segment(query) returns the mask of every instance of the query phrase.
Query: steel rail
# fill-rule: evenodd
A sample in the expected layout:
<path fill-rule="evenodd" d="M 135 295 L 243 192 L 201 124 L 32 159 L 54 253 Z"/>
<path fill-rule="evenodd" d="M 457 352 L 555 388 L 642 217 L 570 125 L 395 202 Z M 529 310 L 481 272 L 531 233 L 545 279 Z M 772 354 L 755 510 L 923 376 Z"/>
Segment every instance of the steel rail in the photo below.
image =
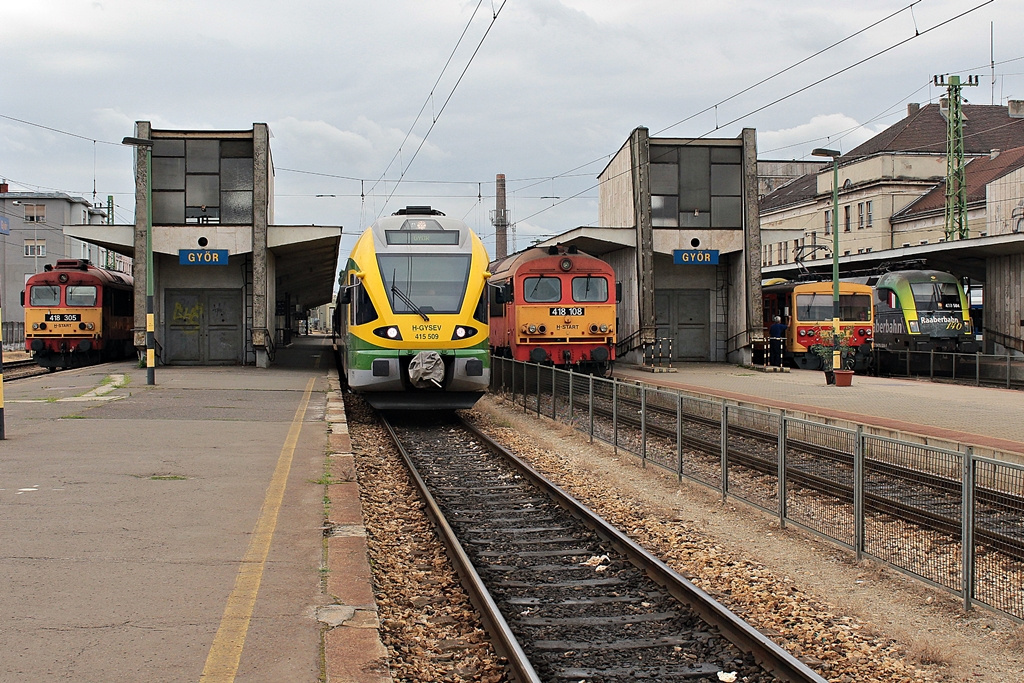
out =
<path fill-rule="evenodd" d="M 506 660 L 511 678 L 519 683 L 542 683 L 540 679 L 505 619 L 501 613 L 430 491 L 391 424 L 382 413 L 377 413 L 399 452 L 424 503 L 426 512 L 433 522 L 465 589 L 491 637 L 492 643 L 498 654 Z"/>
<path fill-rule="evenodd" d="M 824 679 L 773 641 L 759 632 L 716 600 L 596 514 L 582 503 L 558 487 L 527 463 L 488 437 L 472 425 L 463 421 L 463 426 L 477 437 L 494 453 L 506 459 L 526 478 L 632 562 L 671 595 L 694 611 L 707 622 L 717 627 L 725 638 L 742 650 L 751 654 L 760 665 L 784 681 L 795 683 L 826 683 Z"/>
<path fill-rule="evenodd" d="M 960 516 L 954 518 L 891 498 L 865 489 L 864 496 L 866 511 L 885 514 L 917 524 L 923 528 L 959 538 L 963 529 Z M 787 480 L 823 494 L 853 501 L 853 485 L 827 478 L 797 466 L 787 467 Z M 960 503 L 960 484 L 940 476 L 868 459 L 866 463 L 872 471 L 900 478 L 900 473 L 922 475 L 917 483 L 940 492 L 944 490 L 950 495 L 949 500 Z M 1021 540 L 984 526 L 985 520 L 983 516 L 975 525 L 973 533 L 977 542 L 984 544 L 1018 561 L 1024 561 L 1024 545 Z M 728 450 L 729 460 L 738 465 L 769 476 L 777 474 L 777 463 L 731 446 Z M 689 435 L 684 437 L 683 444 L 714 456 L 720 452 L 720 444 Z M 852 467 L 852 456 L 846 464 L 843 459 L 823 454 L 824 447 L 805 444 L 796 448 Z M 1015 497 L 979 487 L 978 492 L 994 502 L 1005 500 L 1020 501 Z M 648 432 L 669 439 L 676 439 L 675 431 L 649 423 L 645 426 Z M 619 422 L 638 427 L 641 421 L 620 410 L 618 417 Z M 706 420 L 699 417 L 685 416 L 684 420 L 704 424 Z M 612 411 L 595 406 L 595 413 L 610 416 Z M 743 428 L 729 427 L 730 432 L 742 430 L 757 433 Z M 942 503 L 942 499 L 937 498 L 935 503 Z M 721 427 L 709 423 L 705 426 Z"/>

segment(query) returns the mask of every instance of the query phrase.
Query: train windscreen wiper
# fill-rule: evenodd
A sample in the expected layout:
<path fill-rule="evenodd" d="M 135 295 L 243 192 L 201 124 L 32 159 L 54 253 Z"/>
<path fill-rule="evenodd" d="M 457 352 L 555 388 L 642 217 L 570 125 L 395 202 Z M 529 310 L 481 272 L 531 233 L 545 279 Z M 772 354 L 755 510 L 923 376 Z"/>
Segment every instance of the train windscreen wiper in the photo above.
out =
<path fill-rule="evenodd" d="M 397 296 L 409 307 L 425 321 L 429 321 L 428 315 L 418 306 L 403 292 L 393 283 L 390 290 Z"/>

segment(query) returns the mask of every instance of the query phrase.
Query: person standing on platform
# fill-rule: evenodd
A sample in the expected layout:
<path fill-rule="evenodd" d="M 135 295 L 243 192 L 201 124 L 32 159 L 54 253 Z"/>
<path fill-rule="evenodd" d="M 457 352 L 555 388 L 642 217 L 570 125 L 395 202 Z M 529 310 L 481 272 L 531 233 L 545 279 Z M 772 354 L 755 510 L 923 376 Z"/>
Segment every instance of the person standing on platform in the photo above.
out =
<path fill-rule="evenodd" d="M 783 354 L 787 325 L 781 321 L 780 316 L 774 316 L 773 323 L 769 329 L 769 339 L 770 365 L 777 367 L 782 367 L 783 361 Z"/>

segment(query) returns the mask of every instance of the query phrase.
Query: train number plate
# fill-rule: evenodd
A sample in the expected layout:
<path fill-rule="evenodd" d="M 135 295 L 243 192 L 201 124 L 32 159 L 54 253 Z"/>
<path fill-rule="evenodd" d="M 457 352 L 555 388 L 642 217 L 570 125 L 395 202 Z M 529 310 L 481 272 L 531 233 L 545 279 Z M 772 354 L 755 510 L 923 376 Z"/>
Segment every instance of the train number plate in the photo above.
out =
<path fill-rule="evenodd" d="M 549 312 L 549 316 L 583 316 L 585 313 L 585 307 L 550 307 Z"/>
<path fill-rule="evenodd" d="M 77 322 L 81 320 L 80 314 L 75 313 L 73 314 L 45 314 L 43 319 L 47 322 Z"/>

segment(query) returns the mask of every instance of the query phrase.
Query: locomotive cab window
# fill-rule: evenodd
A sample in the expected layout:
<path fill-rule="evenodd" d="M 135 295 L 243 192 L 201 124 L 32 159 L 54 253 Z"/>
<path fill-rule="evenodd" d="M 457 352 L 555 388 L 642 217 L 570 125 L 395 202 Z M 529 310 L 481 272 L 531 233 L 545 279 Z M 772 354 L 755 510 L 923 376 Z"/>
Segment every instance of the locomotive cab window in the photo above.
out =
<path fill-rule="evenodd" d="M 524 301 L 528 303 L 549 303 L 561 301 L 561 280 L 555 277 L 528 277 L 524 279 L 523 292 Z"/>
<path fill-rule="evenodd" d="M 608 282 L 604 277 L 585 276 L 572 278 L 572 297 L 575 302 L 606 302 L 608 299 Z"/>
<path fill-rule="evenodd" d="M 925 282 L 921 283 L 911 283 L 911 288 L 917 308 L 921 310 L 960 309 L 960 302 L 959 291 L 955 283 L 943 282 Z"/>
<path fill-rule="evenodd" d="M 350 289 L 352 302 L 350 308 L 350 322 L 355 325 L 362 325 L 373 321 L 378 318 L 377 312 L 369 296 L 363 283 L 354 276 L 351 279 Z"/>
<path fill-rule="evenodd" d="M 96 305 L 97 301 L 97 290 L 96 286 L 90 285 L 68 285 L 65 294 L 67 306 L 78 306 L 91 307 Z"/>
<path fill-rule="evenodd" d="M 471 257 L 466 255 L 412 254 L 381 254 L 377 258 L 385 289 L 393 310 L 397 314 L 441 313 L 446 314 L 458 313 L 466 293 Z"/>
<path fill-rule="evenodd" d="M 840 306 L 840 319 L 844 321 L 866 321 L 870 320 L 871 312 L 871 299 L 869 294 L 850 294 L 848 295 L 841 295 L 839 300 Z"/>
<path fill-rule="evenodd" d="M 29 299 L 30 305 L 35 306 L 58 306 L 60 303 L 60 287 L 56 285 L 35 285 L 30 288 Z"/>
<path fill-rule="evenodd" d="M 894 291 L 886 289 L 878 289 L 877 292 L 878 306 L 885 310 L 896 310 L 901 308 L 898 297 Z"/>

